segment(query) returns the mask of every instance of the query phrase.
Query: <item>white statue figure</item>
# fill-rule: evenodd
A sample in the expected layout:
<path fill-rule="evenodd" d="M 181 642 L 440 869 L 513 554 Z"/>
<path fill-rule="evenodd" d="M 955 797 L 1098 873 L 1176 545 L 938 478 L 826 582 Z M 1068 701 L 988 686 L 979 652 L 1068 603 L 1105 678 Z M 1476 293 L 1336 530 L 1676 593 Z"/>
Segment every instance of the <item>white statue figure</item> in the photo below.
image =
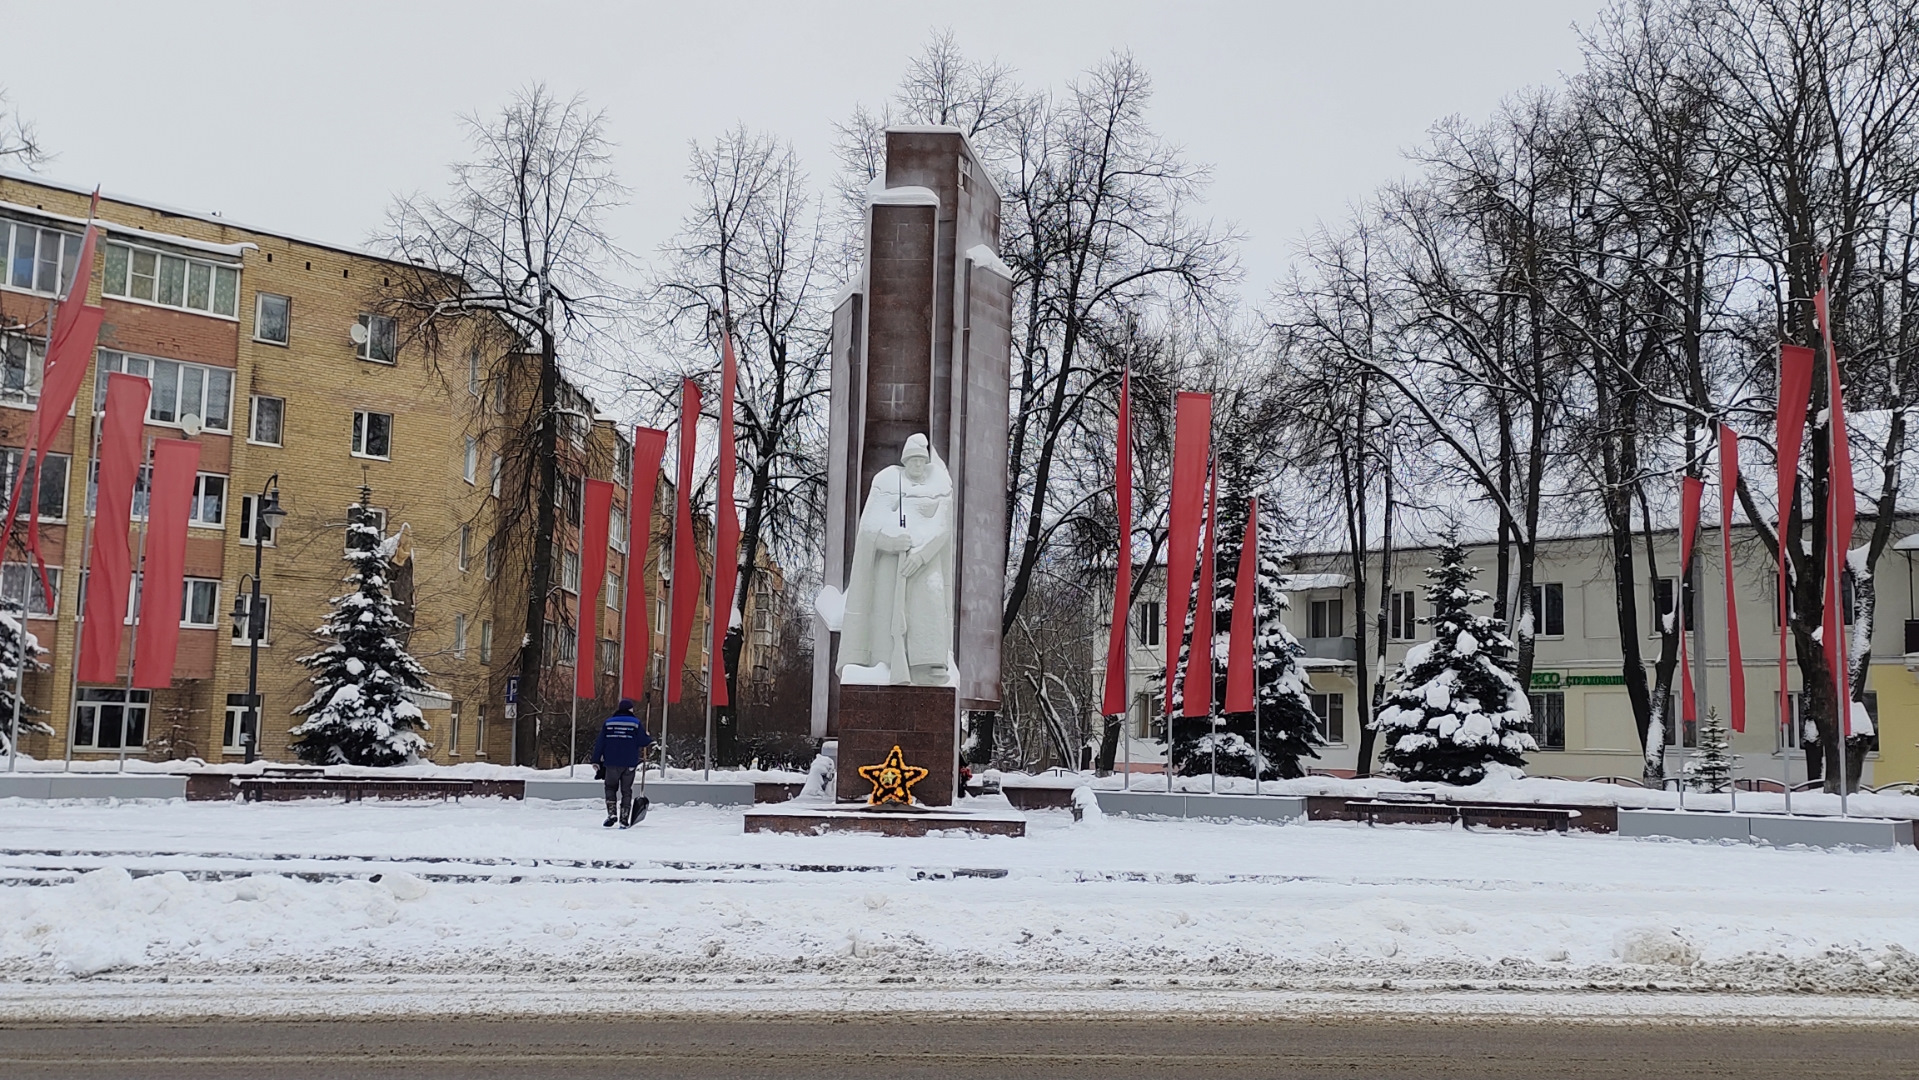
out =
<path fill-rule="evenodd" d="M 954 602 L 953 581 L 954 488 L 945 465 L 930 449 L 926 435 L 914 433 L 906 442 L 899 465 L 885 467 L 875 475 L 861 514 L 845 595 L 837 670 L 843 682 L 936 685 L 948 685 Z"/>

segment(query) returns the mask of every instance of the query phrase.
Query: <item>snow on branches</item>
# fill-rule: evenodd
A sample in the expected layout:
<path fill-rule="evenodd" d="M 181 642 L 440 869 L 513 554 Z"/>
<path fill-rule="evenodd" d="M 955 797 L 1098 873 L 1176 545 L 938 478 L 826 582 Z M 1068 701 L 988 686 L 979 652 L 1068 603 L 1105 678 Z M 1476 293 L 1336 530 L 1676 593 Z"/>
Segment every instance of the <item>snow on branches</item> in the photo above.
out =
<path fill-rule="evenodd" d="M 1522 767 L 1524 753 L 1538 749 L 1531 735 L 1531 705 L 1515 674 L 1515 648 L 1500 619 L 1474 614 L 1470 607 L 1492 598 L 1472 585 L 1478 570 L 1467 565 L 1464 550 L 1456 535 L 1448 537 L 1439 551 L 1440 565 L 1425 571 L 1431 582 L 1426 589 L 1432 612 L 1433 638 L 1409 649 L 1396 677 L 1400 690 L 1386 702 L 1377 719 L 1383 772 L 1407 780 L 1470 784 L 1484 780 L 1493 766 Z"/>
<path fill-rule="evenodd" d="M 16 729 L 20 733 L 54 734 L 52 727 L 28 718 L 41 712 L 26 703 L 23 697 L 15 693 L 23 662 L 29 671 L 45 670 L 46 666 L 41 659 L 46 651 L 31 631 L 26 628 L 25 612 L 18 603 L 0 604 L 0 750 L 18 749 L 13 745 Z"/>
<path fill-rule="evenodd" d="M 295 751 L 305 761 L 318 764 L 397 765 L 417 760 L 428 747 L 421 733 L 427 726 L 420 708 L 408 697 L 408 691 L 431 691 L 425 669 L 403 648 L 398 635 L 408 627 L 395 611 L 386 572 L 397 547 L 397 538 L 384 537 L 369 506 L 370 490 L 362 488 L 360 503 L 350 511 L 345 558 L 352 568 L 344 579 L 353 589 L 331 600 L 332 610 L 316 634 L 330 641 L 323 649 L 295 661 L 311 670 L 312 697 L 293 712 L 307 719 L 292 730 Z"/>

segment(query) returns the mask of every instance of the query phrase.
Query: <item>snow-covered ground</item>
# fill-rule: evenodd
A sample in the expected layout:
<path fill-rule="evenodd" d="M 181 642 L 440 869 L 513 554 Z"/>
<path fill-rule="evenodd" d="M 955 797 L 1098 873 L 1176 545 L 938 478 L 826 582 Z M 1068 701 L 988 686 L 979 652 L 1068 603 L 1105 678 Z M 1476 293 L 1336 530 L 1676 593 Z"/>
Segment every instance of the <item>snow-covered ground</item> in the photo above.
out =
<path fill-rule="evenodd" d="M 1257 1009 L 1321 1007 L 1453 1009 L 1461 993 L 1526 1008 L 1673 1015 L 1695 1009 L 1782 1016 L 1919 1016 L 1919 851 L 1835 852 L 1432 828 L 1147 821 L 1033 812 L 1027 838 L 745 835 L 738 809 L 661 807 L 633 831 L 602 830 L 597 803 L 527 801 L 313 803 L 46 803 L 0 800 L 0 911 L 0 1016 L 475 1010 L 533 1012 L 599 1007 L 800 1011 L 837 1008 Z"/>

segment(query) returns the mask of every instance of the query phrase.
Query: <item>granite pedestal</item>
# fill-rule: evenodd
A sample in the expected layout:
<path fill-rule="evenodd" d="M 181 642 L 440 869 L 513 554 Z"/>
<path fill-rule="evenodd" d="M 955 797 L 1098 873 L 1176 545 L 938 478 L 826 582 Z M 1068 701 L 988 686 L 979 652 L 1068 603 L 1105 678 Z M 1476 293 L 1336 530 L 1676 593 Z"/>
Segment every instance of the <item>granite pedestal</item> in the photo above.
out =
<path fill-rule="evenodd" d="M 841 684 L 839 696 L 836 799 L 864 803 L 872 791 L 872 784 L 858 773 L 859 766 L 881 763 L 895 744 L 900 747 L 905 763 L 927 769 L 928 774 L 911 789 L 917 803 L 934 807 L 950 806 L 954 800 L 957 745 L 956 689 L 949 687 L 897 685 L 885 686 Z"/>

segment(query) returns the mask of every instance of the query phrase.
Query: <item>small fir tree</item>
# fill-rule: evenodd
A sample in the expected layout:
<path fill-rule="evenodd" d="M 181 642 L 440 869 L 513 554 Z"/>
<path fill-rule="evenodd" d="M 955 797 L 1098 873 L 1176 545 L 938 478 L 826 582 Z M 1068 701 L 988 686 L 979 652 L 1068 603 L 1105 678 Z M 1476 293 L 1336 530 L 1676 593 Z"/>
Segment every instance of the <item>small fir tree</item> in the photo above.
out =
<path fill-rule="evenodd" d="M 53 735 L 52 727 L 30 718 L 43 712 L 27 704 L 23 696 L 16 694 L 23 663 L 28 671 L 42 671 L 47 667 L 41 658 L 46 654 L 35 635 L 26 628 L 25 609 L 17 603 L 0 603 L 0 751 L 10 752 L 19 749 L 13 745 L 16 729 L 19 736 L 30 734 Z"/>
<path fill-rule="evenodd" d="M 1305 650 L 1281 622 L 1288 603 L 1283 588 L 1286 575 L 1276 522 L 1270 510 L 1263 510 L 1259 526 L 1258 573 L 1255 585 L 1255 701 L 1258 712 L 1224 713 L 1231 626 L 1244 531 L 1222 531 L 1215 555 L 1216 583 L 1212 606 L 1214 665 L 1213 709 L 1209 718 L 1180 718 L 1184 673 L 1191 638 L 1181 646 L 1175 680 L 1172 759 L 1177 775 L 1203 775 L 1216 767 L 1220 776 L 1254 777 L 1254 740 L 1259 737 L 1260 779 L 1303 777 L 1303 759 L 1318 757 L 1314 748 L 1323 744 L 1308 694 L 1310 689 L 1300 659 Z M 1248 500 L 1242 496 L 1227 496 L 1220 514 L 1222 522 L 1245 522 Z"/>
<path fill-rule="evenodd" d="M 1472 585 L 1479 570 L 1467 565 L 1465 552 L 1456 535 L 1449 535 L 1439 550 L 1439 565 L 1425 571 L 1431 582 L 1426 589 L 1433 616 L 1422 621 L 1433 626 L 1433 639 L 1411 647 L 1395 676 L 1399 689 L 1381 709 L 1375 725 L 1381 736 L 1381 770 L 1404 780 L 1472 784 L 1485 779 L 1491 766 L 1522 767 L 1525 752 L 1535 751 L 1529 701 L 1515 674 L 1515 648 L 1500 619 L 1474 614 L 1470 608 L 1492 598 Z"/>
<path fill-rule="evenodd" d="M 1696 791 L 1711 793 L 1725 793 L 1731 790 L 1736 757 L 1731 753 L 1728 731 L 1715 709 L 1709 709 L 1697 732 L 1697 745 L 1685 767 L 1685 776 L 1690 787 Z"/>
<path fill-rule="evenodd" d="M 370 511 L 370 490 L 362 487 L 360 503 L 349 513 L 345 558 L 352 568 L 344 580 L 354 588 L 330 601 L 333 609 L 317 633 L 331 642 L 321 650 L 295 661 L 311 670 L 312 697 L 293 712 L 307 719 L 293 730 L 295 752 L 307 763 L 388 766 L 416 761 L 428 746 L 420 733 L 427 728 L 423 714 L 405 692 L 430 690 L 425 669 L 409 655 L 399 637 L 409 626 L 396 614 L 387 575 L 398 539 L 383 536 Z"/>

